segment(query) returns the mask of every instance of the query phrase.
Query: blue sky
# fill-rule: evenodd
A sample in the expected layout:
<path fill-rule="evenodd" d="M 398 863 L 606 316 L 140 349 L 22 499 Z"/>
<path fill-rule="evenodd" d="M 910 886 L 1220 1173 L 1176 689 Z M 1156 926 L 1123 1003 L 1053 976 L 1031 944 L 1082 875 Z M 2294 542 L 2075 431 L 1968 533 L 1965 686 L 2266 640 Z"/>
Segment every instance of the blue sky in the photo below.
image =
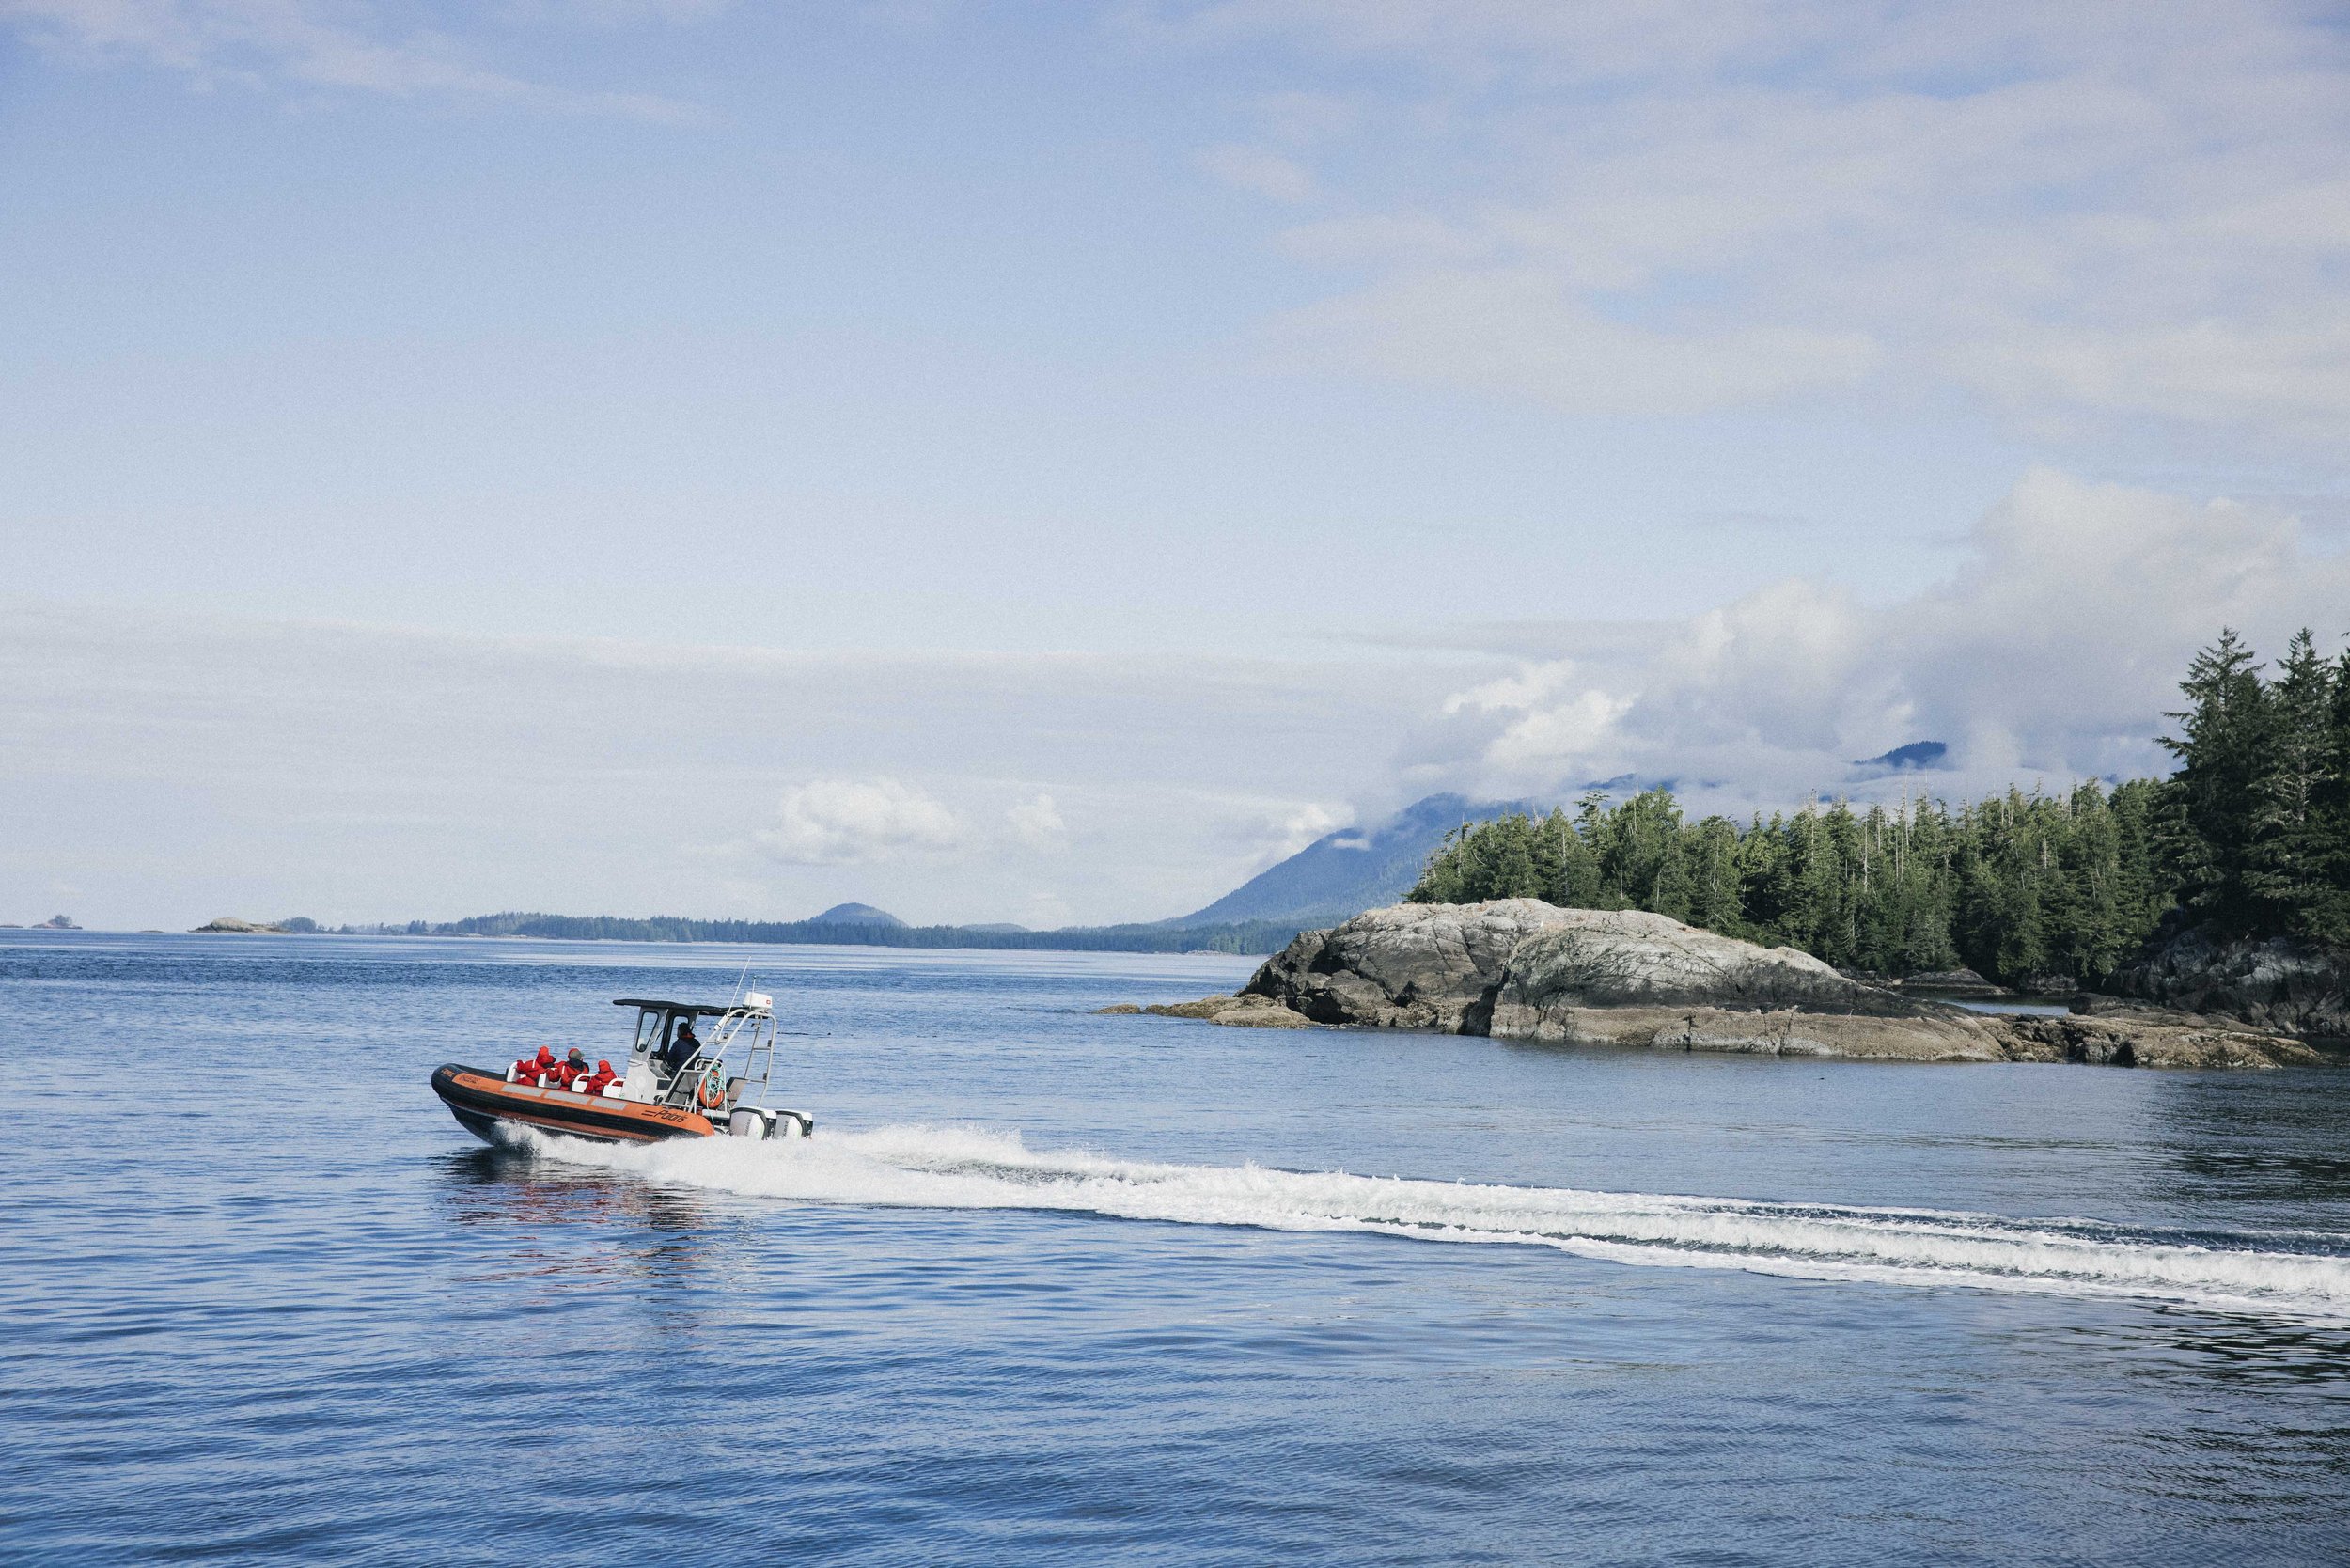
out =
<path fill-rule="evenodd" d="M 2226 614 L 2264 638 L 2341 611 L 2350 404 L 2350 110 L 2342 32 L 2321 8 L 2254 5 L 1918 8 L 1266 0 L 1192 5 L 321 4 L 306 0 L 4 0 L 0 16 L 0 578 L 12 616 L 0 787 L 36 831 L 0 855 L 1 916 L 173 923 L 227 911 L 361 919 L 524 904 L 777 915 L 865 896 L 920 918 L 1111 919 L 1191 908 L 1312 833 L 1437 786 L 1526 793 L 1631 770 L 1698 778 L 1735 806 L 1841 787 L 1848 759 L 1923 737 L 1953 744 L 1952 789 L 2149 767 L 2163 683 Z M 533 722 L 600 668 L 667 661 L 669 685 L 617 681 L 593 758 Z M 217 683 L 264 648 L 299 660 L 303 682 L 258 705 Z M 746 728 L 739 766 L 687 760 L 678 713 Z M 357 791 L 299 836 L 273 790 Z M 888 668 L 886 734 L 841 704 Z M 418 752 L 437 728 L 476 746 L 452 776 Z"/>

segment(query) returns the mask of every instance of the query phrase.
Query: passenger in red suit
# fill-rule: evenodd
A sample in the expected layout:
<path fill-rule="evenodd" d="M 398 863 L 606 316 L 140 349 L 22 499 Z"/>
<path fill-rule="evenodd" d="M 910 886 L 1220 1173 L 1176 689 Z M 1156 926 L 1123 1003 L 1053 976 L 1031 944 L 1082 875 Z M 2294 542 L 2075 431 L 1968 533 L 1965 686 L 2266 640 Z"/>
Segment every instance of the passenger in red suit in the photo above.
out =
<path fill-rule="evenodd" d="M 570 1050 L 566 1058 L 553 1069 L 550 1081 L 553 1086 L 568 1090 L 573 1089 L 578 1081 L 589 1072 L 584 1054 L 578 1047 Z"/>
<path fill-rule="evenodd" d="M 558 1064 L 551 1049 L 543 1046 L 539 1049 L 535 1058 L 526 1058 L 517 1061 L 513 1068 L 513 1079 L 519 1084 L 537 1085 L 541 1075 L 552 1072 Z"/>
<path fill-rule="evenodd" d="M 591 1095 L 601 1095 L 619 1076 L 607 1059 L 600 1059 L 592 1073 L 576 1083 L 574 1087 L 580 1091 Z"/>

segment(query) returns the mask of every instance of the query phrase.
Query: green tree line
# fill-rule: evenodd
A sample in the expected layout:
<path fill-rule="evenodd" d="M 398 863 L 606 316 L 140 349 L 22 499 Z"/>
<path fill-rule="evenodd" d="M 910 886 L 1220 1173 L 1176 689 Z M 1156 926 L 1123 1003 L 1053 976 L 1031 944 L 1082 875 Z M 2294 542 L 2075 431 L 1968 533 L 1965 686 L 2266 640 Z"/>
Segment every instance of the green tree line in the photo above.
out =
<path fill-rule="evenodd" d="M 2350 653 L 2325 661 L 2305 630 L 2269 678 L 2232 631 L 2196 657 L 2184 682 L 2177 735 L 2163 740 L 2180 763 L 2170 778 L 2082 783 L 2060 794 L 2017 791 L 1952 808 L 1934 798 L 1856 808 L 1842 800 L 1739 823 L 1718 815 L 1690 822 L 1668 789 L 1653 789 L 1614 803 L 1596 791 L 1545 817 L 1512 815 L 1455 831 L 1431 857 L 1409 901 L 1444 903 L 1527 896 L 1571 907 L 1646 909 L 1747 940 L 1794 947 L 1843 967 L 1905 975 L 1966 965 L 2009 984 L 2057 974 L 2093 986 L 2138 955 L 2167 917 L 2231 936 L 2281 935 L 2350 943 Z"/>

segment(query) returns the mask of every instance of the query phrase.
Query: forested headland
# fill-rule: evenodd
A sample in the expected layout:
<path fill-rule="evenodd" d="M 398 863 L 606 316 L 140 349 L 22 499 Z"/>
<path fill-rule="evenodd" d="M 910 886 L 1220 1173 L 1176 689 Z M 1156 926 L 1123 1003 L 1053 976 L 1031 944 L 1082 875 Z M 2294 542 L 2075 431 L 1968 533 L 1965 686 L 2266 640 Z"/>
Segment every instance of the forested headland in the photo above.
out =
<path fill-rule="evenodd" d="M 1954 807 L 1932 798 L 1856 808 L 1842 800 L 1740 823 L 1716 815 L 1690 822 L 1668 789 L 1651 790 L 1612 804 L 1596 792 L 1549 816 L 1512 815 L 1456 831 L 1432 857 L 1408 901 L 1447 903 L 1527 896 L 1571 907 L 1646 909 L 1745 940 L 1799 948 L 1841 967 L 1904 976 L 1966 966 L 2010 985 L 2058 975 L 2092 988 L 2137 956 L 2159 929 L 2195 927 L 2224 938 L 2281 936 L 2350 944 L 2350 651 L 2329 662 L 2302 631 L 2271 675 L 2231 631 L 2192 661 L 2168 747 L 2178 763 L 2168 778 L 2080 783 L 2060 793 L 2016 791 Z"/>

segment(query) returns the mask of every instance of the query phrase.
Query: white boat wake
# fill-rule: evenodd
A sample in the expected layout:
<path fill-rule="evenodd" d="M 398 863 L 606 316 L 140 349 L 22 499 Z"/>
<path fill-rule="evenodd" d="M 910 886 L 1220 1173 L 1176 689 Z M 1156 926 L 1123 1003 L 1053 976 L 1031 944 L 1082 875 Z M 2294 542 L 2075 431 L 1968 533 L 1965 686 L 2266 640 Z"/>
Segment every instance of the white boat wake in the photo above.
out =
<path fill-rule="evenodd" d="M 948 1128 L 892 1126 L 771 1144 L 720 1137 L 630 1147 L 538 1139 L 541 1152 L 563 1159 L 716 1190 L 806 1202 L 958 1209 L 1048 1210 L 1156 1221 L 1301 1231 L 1367 1231 L 1427 1241 L 1541 1246 L 1624 1264 L 1731 1269 L 1800 1278 L 2160 1300 L 2217 1310 L 2350 1323 L 2350 1257 L 2163 1241 L 2112 1226 L 2078 1221 L 2026 1221 L 1940 1211 L 1776 1204 L 1727 1199 L 1488 1184 L 1124 1160 L 1081 1152 L 1030 1151 L 1017 1136 Z"/>

